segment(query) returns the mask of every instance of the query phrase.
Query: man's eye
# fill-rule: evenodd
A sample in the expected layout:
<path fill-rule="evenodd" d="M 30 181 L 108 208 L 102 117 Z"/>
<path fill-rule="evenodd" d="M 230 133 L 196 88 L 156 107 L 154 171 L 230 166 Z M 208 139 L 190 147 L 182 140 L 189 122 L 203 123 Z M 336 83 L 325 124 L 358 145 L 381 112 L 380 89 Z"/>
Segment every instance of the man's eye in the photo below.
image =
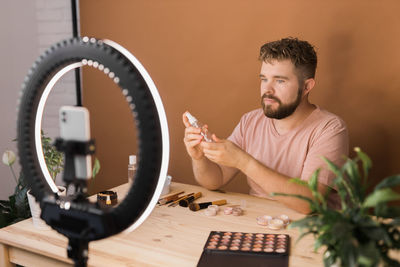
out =
<path fill-rule="evenodd" d="M 285 80 L 276 80 L 278 81 L 276 82 L 281 84 L 285 82 Z"/>

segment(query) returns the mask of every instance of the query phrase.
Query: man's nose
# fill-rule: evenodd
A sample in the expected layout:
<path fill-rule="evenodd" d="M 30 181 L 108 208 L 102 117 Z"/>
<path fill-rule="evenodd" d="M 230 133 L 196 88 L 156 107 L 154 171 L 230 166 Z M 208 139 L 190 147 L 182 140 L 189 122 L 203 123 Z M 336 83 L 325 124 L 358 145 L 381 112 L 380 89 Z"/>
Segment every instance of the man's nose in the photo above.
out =
<path fill-rule="evenodd" d="M 273 95 L 275 91 L 271 83 L 267 82 L 263 83 L 262 82 L 261 88 L 261 92 L 262 94 Z"/>

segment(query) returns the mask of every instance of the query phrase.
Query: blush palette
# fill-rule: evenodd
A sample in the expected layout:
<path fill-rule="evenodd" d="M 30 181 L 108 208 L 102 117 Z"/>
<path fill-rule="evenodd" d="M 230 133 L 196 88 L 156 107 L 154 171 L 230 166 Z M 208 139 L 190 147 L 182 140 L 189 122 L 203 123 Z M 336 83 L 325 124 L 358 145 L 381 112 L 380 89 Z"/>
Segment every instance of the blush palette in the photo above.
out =
<path fill-rule="evenodd" d="M 229 266 L 241 266 L 239 264 L 252 262 L 257 263 L 257 266 L 288 266 L 288 260 L 290 244 L 290 236 L 285 234 L 252 233 L 232 232 L 212 231 L 209 236 L 204 247 L 202 257 L 199 262 L 198 266 L 216 266 L 219 264 L 225 264 L 229 262 Z"/>

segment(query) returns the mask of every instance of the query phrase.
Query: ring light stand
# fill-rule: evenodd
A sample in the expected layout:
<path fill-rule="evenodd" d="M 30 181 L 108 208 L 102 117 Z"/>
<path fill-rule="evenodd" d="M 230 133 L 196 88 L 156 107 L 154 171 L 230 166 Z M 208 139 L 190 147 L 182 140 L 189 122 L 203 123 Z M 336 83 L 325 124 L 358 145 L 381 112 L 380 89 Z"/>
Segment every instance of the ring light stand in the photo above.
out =
<path fill-rule="evenodd" d="M 31 188 L 32 193 L 40 204 L 42 211 L 41 217 L 54 229 L 69 238 L 68 256 L 74 260 L 76 266 L 86 266 L 88 255 L 88 242 L 108 237 L 124 230 L 131 231 L 138 227 L 149 215 L 155 206 L 160 195 L 166 178 L 169 159 L 169 138 L 167 121 L 162 102 L 155 85 L 147 72 L 138 60 L 128 51 L 116 43 L 109 40 L 101 40 L 85 37 L 81 38 L 77 37 L 57 43 L 49 49 L 36 61 L 25 79 L 19 105 L 18 116 L 18 146 L 20 162 L 24 176 Z M 47 169 L 43 154 L 41 140 L 41 122 L 46 101 L 56 82 L 67 72 L 86 65 L 93 67 L 103 72 L 120 87 L 132 112 L 138 131 L 138 152 L 140 156 L 135 179 L 123 201 L 116 208 L 102 209 L 96 204 L 88 201 L 86 196 L 87 184 L 65 175 L 71 167 L 65 165 L 64 181 L 75 186 L 77 193 L 71 196 L 61 197 L 56 194 L 58 190 Z M 77 154 L 85 155 L 93 152 L 89 143 L 70 143 L 59 140 L 58 145 L 66 150 L 65 157 L 70 157 Z"/>

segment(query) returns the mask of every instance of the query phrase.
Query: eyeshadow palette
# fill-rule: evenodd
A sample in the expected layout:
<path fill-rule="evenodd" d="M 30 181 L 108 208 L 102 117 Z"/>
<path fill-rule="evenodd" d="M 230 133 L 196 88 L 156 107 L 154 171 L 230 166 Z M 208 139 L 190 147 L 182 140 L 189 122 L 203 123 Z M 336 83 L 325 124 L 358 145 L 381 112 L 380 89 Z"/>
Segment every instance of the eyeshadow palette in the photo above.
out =
<path fill-rule="evenodd" d="M 212 231 L 209 236 L 205 244 L 202 256 L 197 266 L 216 266 L 229 263 L 230 266 L 239 266 L 245 262 L 248 267 L 250 262 L 252 262 L 258 266 L 288 266 L 288 260 L 290 244 L 290 236 L 285 234 L 252 233 Z"/>

